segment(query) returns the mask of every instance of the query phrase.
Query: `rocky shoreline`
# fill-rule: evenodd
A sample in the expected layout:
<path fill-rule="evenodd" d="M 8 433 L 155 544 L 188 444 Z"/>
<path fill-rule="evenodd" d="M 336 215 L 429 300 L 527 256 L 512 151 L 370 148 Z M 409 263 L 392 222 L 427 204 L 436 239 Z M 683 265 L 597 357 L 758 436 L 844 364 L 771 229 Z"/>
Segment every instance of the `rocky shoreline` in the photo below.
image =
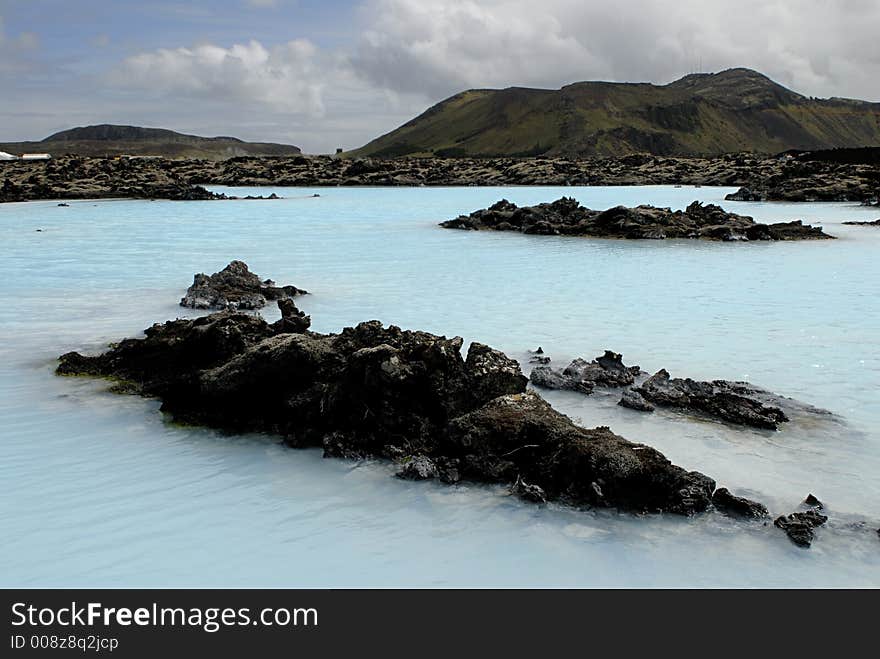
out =
<path fill-rule="evenodd" d="M 107 377 L 115 381 L 114 390 L 160 398 L 163 410 L 178 421 L 209 426 L 232 432 L 263 432 L 280 435 L 289 447 L 322 447 L 326 457 L 379 458 L 396 461 L 400 478 L 454 483 L 462 481 L 508 484 L 512 493 L 533 502 L 558 501 L 576 506 L 605 507 L 638 514 L 659 513 L 694 515 L 712 509 L 747 520 L 764 520 L 769 513 L 763 504 L 736 496 L 703 473 L 681 469 L 652 447 L 628 441 L 605 427 L 589 429 L 577 425 L 530 389 L 518 362 L 483 344 L 473 342 L 462 357 L 463 340 L 403 329 L 371 320 L 329 335 L 310 331 L 308 318 L 287 294 L 279 298 L 282 320 L 270 325 L 259 316 L 229 309 L 193 319 L 172 320 L 146 328 L 144 338 L 126 338 L 96 357 L 70 352 L 60 356 L 57 374 Z M 570 371 L 598 386 L 632 386 L 641 370 L 623 366 L 621 355 L 609 352 L 592 362 L 578 361 Z M 804 525 L 813 521 L 791 516 L 777 518 L 777 525 L 803 546 Z M 246 281 L 263 283 L 240 262 L 233 262 L 221 273 L 243 275 Z"/>
<path fill-rule="evenodd" d="M 588 209 L 569 197 L 563 197 L 553 202 L 527 207 L 519 207 L 504 199 L 487 208 L 440 223 L 441 227 L 452 229 L 510 231 L 536 235 L 555 235 L 635 239 L 655 239 L 678 238 L 729 241 L 829 239 L 834 237 L 823 232 L 821 228 L 803 224 L 799 221 L 770 224 L 757 223 L 750 217 L 727 212 L 717 205 L 694 202 L 683 211 L 678 211 L 646 205 L 630 208 L 620 206 L 602 211 Z"/>
<path fill-rule="evenodd" d="M 615 158 L 443 158 L 355 159 L 320 156 L 266 157 L 241 157 L 220 161 L 154 158 L 95 158 L 76 156 L 60 156 L 48 161 L 0 161 L 0 202 L 74 198 L 223 199 L 198 186 L 213 185 L 246 186 L 486 186 L 517 185 L 544 186 L 624 186 L 641 185 L 728 186 L 746 188 L 730 198 L 746 200 L 843 201 L 877 203 L 880 196 L 880 167 L 876 163 L 805 161 L 794 158 L 734 154 L 713 158 L 693 158 L 634 155 Z"/>

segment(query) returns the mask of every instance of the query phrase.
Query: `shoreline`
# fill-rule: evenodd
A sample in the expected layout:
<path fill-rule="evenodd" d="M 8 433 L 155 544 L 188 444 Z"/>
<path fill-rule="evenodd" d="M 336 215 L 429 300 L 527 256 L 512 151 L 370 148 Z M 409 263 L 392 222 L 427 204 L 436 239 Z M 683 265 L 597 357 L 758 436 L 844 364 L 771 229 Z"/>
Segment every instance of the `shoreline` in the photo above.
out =
<path fill-rule="evenodd" d="M 877 165 L 823 162 L 742 154 L 710 158 L 695 158 L 631 155 L 618 158 L 530 158 L 451 159 L 435 158 L 382 160 L 374 159 L 339 159 L 323 156 L 302 156 L 274 158 L 242 157 L 221 161 L 156 159 L 142 160 L 64 156 L 45 161 L 12 161 L 0 163 L 0 203 L 17 201 L 115 198 L 189 200 L 223 199 L 202 186 L 259 187 L 511 187 L 681 186 L 738 188 L 728 199 L 740 201 L 827 201 L 877 204 L 880 193 L 880 169 Z"/>

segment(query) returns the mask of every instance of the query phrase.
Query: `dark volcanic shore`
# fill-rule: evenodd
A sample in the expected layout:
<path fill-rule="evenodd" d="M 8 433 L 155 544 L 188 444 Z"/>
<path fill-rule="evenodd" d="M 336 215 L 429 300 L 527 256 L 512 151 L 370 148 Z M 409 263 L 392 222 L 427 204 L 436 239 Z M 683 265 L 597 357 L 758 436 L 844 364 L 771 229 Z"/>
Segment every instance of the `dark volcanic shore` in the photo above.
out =
<path fill-rule="evenodd" d="M 488 208 L 441 223 L 442 227 L 452 229 L 510 231 L 536 235 L 556 235 L 637 239 L 654 239 L 677 238 L 731 241 L 827 239 L 834 238 L 824 233 L 821 228 L 803 224 L 799 221 L 783 223 L 767 224 L 756 223 L 752 218 L 727 212 L 718 206 L 695 201 L 682 212 L 646 205 L 630 208 L 619 206 L 601 212 L 582 207 L 574 198 L 564 197 L 552 202 L 529 207 L 519 207 L 504 199 Z"/>
<path fill-rule="evenodd" d="M 135 198 L 200 199 L 215 198 L 209 192 L 192 187 L 208 185 L 255 186 L 495 186 L 507 185 L 584 186 L 675 185 L 737 186 L 749 190 L 735 198 L 776 200 L 877 202 L 880 185 L 880 168 L 877 164 L 801 160 L 744 154 L 710 158 L 689 158 L 634 155 L 616 158 L 451 158 L 353 159 L 303 156 L 285 157 L 240 157 L 221 161 L 151 158 L 117 159 L 61 156 L 48 161 L 0 161 L 0 201 L 82 198 L 86 199 L 124 197 Z"/>

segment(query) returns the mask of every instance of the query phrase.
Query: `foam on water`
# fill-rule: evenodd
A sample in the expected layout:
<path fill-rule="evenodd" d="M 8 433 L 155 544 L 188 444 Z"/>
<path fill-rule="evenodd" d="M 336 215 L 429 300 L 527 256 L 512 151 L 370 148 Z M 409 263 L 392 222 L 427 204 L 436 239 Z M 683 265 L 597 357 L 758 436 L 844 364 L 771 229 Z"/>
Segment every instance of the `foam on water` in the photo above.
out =
<path fill-rule="evenodd" d="M 880 305 L 877 300 L 880 230 L 842 225 L 844 220 L 873 220 L 879 211 L 848 204 L 745 204 L 721 201 L 729 189 L 655 188 L 403 188 L 260 189 L 286 200 L 212 202 L 76 201 L 64 209 L 51 202 L 0 205 L 0 480 L 5 487 L 0 509 L 2 585 L 550 586 L 603 585 L 879 586 L 880 577 L 880 415 Z M 736 492 L 759 498 L 775 513 L 790 513 L 809 491 L 827 502 L 832 519 L 809 551 L 798 549 L 779 530 L 736 522 L 714 513 L 690 520 L 664 516 L 644 518 L 521 503 L 501 488 L 410 483 L 391 478 L 392 466 L 321 459 L 320 452 L 287 450 L 272 437 L 234 437 L 168 423 L 154 401 L 106 393 L 106 382 L 53 376 L 54 357 L 68 350 L 94 350 L 160 320 L 191 314 L 175 305 L 195 271 L 214 272 L 235 257 L 246 261 L 257 274 L 312 291 L 298 301 L 318 331 L 334 331 L 368 318 L 489 343 L 526 362 L 527 350 L 541 344 L 557 365 L 612 349 L 651 372 L 665 366 L 675 377 L 744 379 L 836 412 L 840 420 L 788 424 L 778 433 L 735 428 L 663 411 L 647 415 L 620 408 L 614 395 L 545 394 L 556 407 L 587 425 L 606 425 L 630 439 L 654 445 L 677 463 L 709 474 Z M 838 241 L 745 244 L 596 240 L 443 230 L 436 223 L 505 198 L 522 205 L 548 201 L 569 193 L 591 208 L 647 203 L 682 208 L 697 198 L 766 221 L 799 219 L 823 225 Z"/>

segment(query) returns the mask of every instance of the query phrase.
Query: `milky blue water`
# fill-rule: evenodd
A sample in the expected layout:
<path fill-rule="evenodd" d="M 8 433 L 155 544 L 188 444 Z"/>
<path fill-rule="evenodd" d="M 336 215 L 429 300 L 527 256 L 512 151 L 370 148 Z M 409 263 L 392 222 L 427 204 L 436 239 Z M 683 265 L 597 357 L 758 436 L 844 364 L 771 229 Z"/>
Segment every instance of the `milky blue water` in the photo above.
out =
<path fill-rule="evenodd" d="M 66 209 L 51 201 L 0 205 L 0 582 L 5 586 L 880 586 L 880 378 L 879 229 L 841 226 L 843 220 L 874 220 L 879 212 L 848 204 L 746 204 L 721 201 L 728 188 L 564 188 L 271 189 L 285 200 L 212 202 L 74 201 Z M 797 419 L 777 433 L 736 428 L 663 411 L 648 415 L 617 407 L 615 396 L 546 393 L 553 405 L 588 426 L 606 425 L 630 439 L 654 445 L 679 465 L 707 473 L 738 493 L 760 499 L 775 513 L 791 513 L 809 491 L 826 502 L 831 519 L 809 551 L 797 548 L 777 529 L 709 514 L 693 519 L 633 516 L 522 503 L 497 487 L 411 483 L 395 479 L 387 463 L 323 460 L 319 451 L 290 451 L 268 436 L 233 437 L 168 423 L 152 400 L 110 394 L 104 381 L 53 376 L 56 355 L 69 350 L 99 350 L 109 341 L 136 334 L 154 322 L 189 314 L 175 304 L 197 271 L 215 272 L 237 257 L 259 274 L 313 292 L 298 302 L 321 332 L 372 319 L 488 343 L 527 363 L 527 350 L 540 345 L 559 365 L 612 348 L 652 372 L 664 366 L 676 377 L 745 379 L 836 412 L 839 418 L 820 422 Z M 522 205 L 551 200 L 565 193 L 594 208 L 647 203 L 681 208 L 697 198 L 769 221 L 800 219 L 823 224 L 838 241 L 766 244 L 592 240 L 443 230 L 436 223 L 506 198 Z"/>

